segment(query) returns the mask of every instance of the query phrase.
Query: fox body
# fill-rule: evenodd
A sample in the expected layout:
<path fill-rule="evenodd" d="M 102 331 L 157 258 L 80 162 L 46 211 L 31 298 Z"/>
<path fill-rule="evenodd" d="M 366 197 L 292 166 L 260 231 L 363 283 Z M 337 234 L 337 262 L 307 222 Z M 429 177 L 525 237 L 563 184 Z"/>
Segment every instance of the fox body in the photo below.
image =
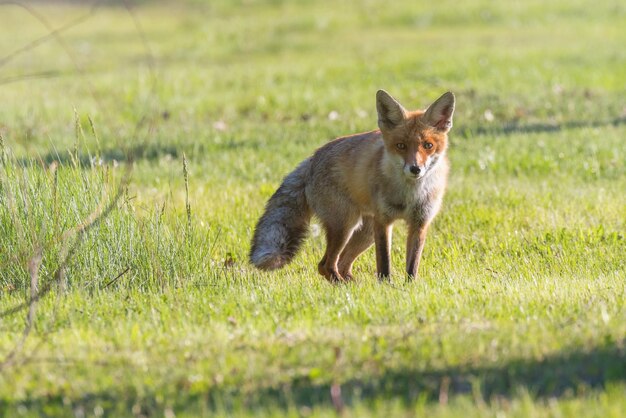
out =
<path fill-rule="evenodd" d="M 449 166 L 446 156 L 447 134 L 452 126 L 455 99 L 452 93 L 446 93 L 425 110 L 409 112 L 385 91 L 379 90 L 376 96 L 379 130 L 340 138 L 325 144 L 289 174 L 268 202 L 255 230 L 250 255 L 251 262 L 260 269 L 269 270 L 280 268 L 292 259 L 307 233 L 311 215 L 317 215 L 326 233 L 327 249 L 318 266 L 319 273 L 332 282 L 352 280 L 352 266 L 356 258 L 374 243 L 378 278 L 387 278 L 390 273 L 390 253 L 392 225 L 395 220 L 404 219 L 408 225 L 406 272 L 411 279 L 416 276 L 428 228 L 440 208 L 446 185 Z"/>

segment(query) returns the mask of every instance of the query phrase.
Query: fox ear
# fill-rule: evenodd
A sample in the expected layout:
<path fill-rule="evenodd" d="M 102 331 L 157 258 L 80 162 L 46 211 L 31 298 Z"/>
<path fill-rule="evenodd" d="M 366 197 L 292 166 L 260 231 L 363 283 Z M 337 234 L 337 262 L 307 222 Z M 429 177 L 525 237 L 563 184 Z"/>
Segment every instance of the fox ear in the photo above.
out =
<path fill-rule="evenodd" d="M 454 94 L 450 92 L 447 92 L 428 107 L 424 114 L 423 119 L 426 124 L 444 132 L 448 132 L 452 127 L 452 118 L 455 107 L 455 98 Z"/>
<path fill-rule="evenodd" d="M 393 129 L 403 122 L 406 116 L 406 112 L 402 105 L 391 96 L 385 90 L 378 90 L 376 97 L 376 104 L 378 115 L 378 125 L 380 129 Z"/>

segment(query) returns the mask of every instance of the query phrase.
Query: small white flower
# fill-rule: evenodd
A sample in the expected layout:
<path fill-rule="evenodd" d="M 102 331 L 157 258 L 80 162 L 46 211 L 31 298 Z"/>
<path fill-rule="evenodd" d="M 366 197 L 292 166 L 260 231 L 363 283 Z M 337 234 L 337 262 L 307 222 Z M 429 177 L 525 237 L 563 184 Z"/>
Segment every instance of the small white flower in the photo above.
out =
<path fill-rule="evenodd" d="M 338 112 L 334 110 L 328 114 L 328 119 L 332 121 L 338 120 L 340 116 Z"/>
<path fill-rule="evenodd" d="M 361 109 L 357 109 L 356 112 L 357 116 L 360 118 L 365 118 L 369 115 L 368 114 L 365 110 Z"/>
<path fill-rule="evenodd" d="M 212 125 L 215 130 L 220 131 L 224 131 L 226 130 L 228 126 L 227 125 L 224 121 L 221 120 L 214 122 L 213 125 Z"/>

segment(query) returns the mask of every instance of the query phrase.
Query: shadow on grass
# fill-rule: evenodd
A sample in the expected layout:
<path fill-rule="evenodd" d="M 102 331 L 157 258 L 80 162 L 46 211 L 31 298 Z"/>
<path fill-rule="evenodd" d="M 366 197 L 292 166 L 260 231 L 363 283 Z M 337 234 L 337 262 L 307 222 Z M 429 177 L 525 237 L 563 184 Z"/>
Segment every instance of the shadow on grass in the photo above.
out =
<path fill-rule="evenodd" d="M 166 144 L 160 141 L 140 143 L 127 148 L 109 148 L 100 151 L 99 156 L 103 163 L 116 161 L 123 162 L 130 160 L 137 161 L 143 160 L 148 161 L 154 161 L 164 158 L 180 158 L 184 152 L 189 157 L 196 155 L 205 155 L 212 152 L 249 148 L 259 149 L 262 145 L 256 141 L 232 139 L 219 144 L 206 143 Z M 597 128 L 607 126 L 618 126 L 626 124 L 626 117 L 620 117 L 609 120 L 599 121 L 570 121 L 559 124 L 540 123 L 536 124 L 520 124 L 516 122 L 505 123 L 498 125 L 461 125 L 455 129 L 455 135 L 464 138 L 487 135 L 509 135 L 517 133 L 532 133 L 557 132 L 570 129 L 591 128 Z M 73 163 L 72 158 L 68 152 L 51 151 L 33 159 L 38 162 L 47 165 L 55 162 L 65 165 Z M 96 151 L 89 153 L 79 151 L 78 160 L 82 167 L 88 167 L 93 163 Z M 21 163 L 26 165 L 32 161 L 32 157 L 19 159 Z"/>
<path fill-rule="evenodd" d="M 88 167 L 93 164 L 113 162 L 113 161 L 120 162 L 143 160 L 152 161 L 165 157 L 172 158 L 178 158 L 182 155 L 183 151 L 180 146 L 151 143 L 149 143 L 135 145 L 127 149 L 119 148 L 112 148 L 101 150 L 99 153 L 94 151 L 90 152 L 79 151 L 77 158 L 77 162 L 83 167 Z M 74 163 L 72 155 L 68 152 L 61 152 L 51 151 L 37 157 L 25 157 L 18 160 L 23 166 L 35 161 L 42 164 L 49 165 L 54 162 L 64 165 L 70 165 Z M 96 161 L 97 157 L 101 161 Z"/>
<path fill-rule="evenodd" d="M 83 167 L 89 167 L 93 164 L 116 162 L 139 161 L 153 162 L 163 158 L 180 159 L 184 152 L 187 156 L 202 155 L 217 151 L 226 151 L 244 148 L 260 148 L 259 142 L 249 141 L 226 141 L 220 144 L 165 144 L 160 142 L 142 143 L 126 148 L 112 148 L 104 149 L 99 152 L 93 151 L 89 152 L 79 151 L 77 161 Z M 27 165 L 33 162 L 47 166 L 54 162 L 64 165 L 73 165 L 73 158 L 68 151 L 62 152 L 51 151 L 36 157 L 23 157 L 18 160 L 22 165 Z M 100 161 L 96 161 L 96 154 Z"/>
<path fill-rule="evenodd" d="M 342 400 L 349 406 L 358 401 L 368 406 L 384 400 L 398 400 L 409 407 L 419 401 L 438 402 L 443 390 L 447 397 L 470 394 L 487 402 L 496 398 L 510 398 L 515 396 L 520 389 L 526 389 L 534 399 L 581 395 L 592 389 L 601 389 L 609 383 L 626 382 L 626 350 L 622 341 L 618 343 L 608 342 L 604 346 L 590 350 L 579 350 L 559 353 L 541 360 L 517 360 L 498 366 L 480 367 L 471 365 L 424 371 L 408 369 L 388 370 L 379 375 L 374 375 L 341 383 Z M 169 386 L 157 392 L 138 391 L 134 388 L 125 388 L 120 381 L 120 389 L 87 395 L 80 398 L 61 396 L 35 398 L 20 402 L 0 400 L 0 410 L 25 409 L 30 412 L 45 411 L 49 412 L 72 410 L 94 411 L 94 408 L 102 408 L 107 414 L 129 412 L 138 408 L 144 415 L 161 415 L 166 407 L 176 411 L 193 411 L 202 413 L 268 409 L 276 411 L 285 411 L 290 408 L 311 407 L 334 408 L 331 396 L 331 383 L 314 383 L 306 377 L 284 383 L 278 387 L 259 387 L 244 391 L 238 387 L 218 385 L 202 393 L 195 393 L 174 382 Z"/>
<path fill-rule="evenodd" d="M 455 130 L 459 136 L 465 138 L 473 136 L 479 136 L 492 134 L 509 135 L 517 133 L 537 133 L 558 132 L 571 129 L 592 128 L 596 128 L 608 126 L 613 126 L 615 127 L 626 124 L 626 117 L 617 117 L 609 120 L 589 121 L 569 121 L 561 123 L 545 123 L 521 124 L 518 122 L 508 122 L 498 125 L 483 124 L 471 127 L 467 126 L 461 126 Z"/>

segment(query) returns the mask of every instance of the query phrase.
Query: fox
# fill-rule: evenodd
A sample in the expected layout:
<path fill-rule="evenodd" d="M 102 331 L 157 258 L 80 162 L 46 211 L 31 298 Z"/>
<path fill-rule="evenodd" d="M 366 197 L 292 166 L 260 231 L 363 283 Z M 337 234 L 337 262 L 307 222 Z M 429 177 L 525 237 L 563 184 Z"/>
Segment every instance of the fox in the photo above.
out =
<path fill-rule="evenodd" d="M 338 138 L 323 145 L 285 177 L 282 183 L 266 204 L 265 209 L 254 230 L 249 257 L 251 264 L 262 270 L 269 271 L 280 268 L 292 261 L 308 234 L 311 218 L 316 215 L 325 232 L 326 249 L 317 269 L 320 275 L 333 283 L 353 281 L 352 267 L 357 258 L 374 243 L 376 258 L 376 273 L 379 280 L 388 280 L 390 276 L 391 240 L 394 221 L 401 219 L 409 225 L 406 246 L 406 275 L 409 280 L 416 279 L 428 229 L 441 207 L 449 171 L 449 162 L 446 153 L 455 105 L 455 95 L 448 91 L 424 110 L 408 111 L 384 89 L 376 92 L 377 130 Z"/>

